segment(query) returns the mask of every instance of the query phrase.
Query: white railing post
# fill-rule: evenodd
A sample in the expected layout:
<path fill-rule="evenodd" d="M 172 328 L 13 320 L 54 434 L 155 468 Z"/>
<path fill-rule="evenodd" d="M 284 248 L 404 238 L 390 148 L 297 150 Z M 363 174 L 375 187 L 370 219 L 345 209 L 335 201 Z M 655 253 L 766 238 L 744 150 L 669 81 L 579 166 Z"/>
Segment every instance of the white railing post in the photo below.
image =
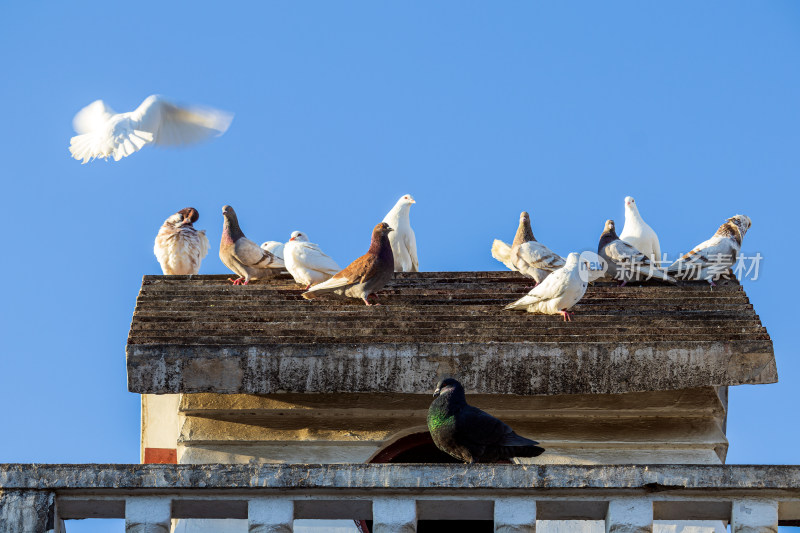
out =
<path fill-rule="evenodd" d="M 777 533 L 778 529 L 778 502 L 771 500 L 734 500 L 732 506 L 731 527 L 732 533 Z"/>
<path fill-rule="evenodd" d="M 605 529 L 606 533 L 652 533 L 653 529 L 653 508 L 652 501 L 644 498 L 633 498 L 629 499 L 610 500 L 605 523 Z"/>
<path fill-rule="evenodd" d="M 417 512 L 416 501 L 412 499 L 396 498 L 375 498 L 372 505 L 373 511 L 373 533 L 416 533 L 417 525 Z"/>
<path fill-rule="evenodd" d="M 126 533 L 170 533 L 171 521 L 171 498 L 151 497 L 143 497 L 127 498 L 125 504 L 125 529 Z"/>
<path fill-rule="evenodd" d="M 494 529 L 495 533 L 535 533 L 536 529 L 536 501 L 530 498 L 502 498 L 494 501 Z"/>
<path fill-rule="evenodd" d="M 294 502 L 291 500 L 268 498 L 259 498 L 248 501 L 248 533 L 293 533 L 294 511 Z"/>

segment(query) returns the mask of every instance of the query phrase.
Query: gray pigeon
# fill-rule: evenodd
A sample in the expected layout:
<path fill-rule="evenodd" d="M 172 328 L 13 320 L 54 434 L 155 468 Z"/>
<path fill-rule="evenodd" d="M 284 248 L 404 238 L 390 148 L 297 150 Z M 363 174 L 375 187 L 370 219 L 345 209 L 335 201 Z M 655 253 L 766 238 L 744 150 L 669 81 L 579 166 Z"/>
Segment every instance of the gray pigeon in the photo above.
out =
<path fill-rule="evenodd" d="M 495 462 L 510 459 L 514 457 L 536 457 L 545 451 L 538 442 L 519 436 L 505 423 L 483 411 L 466 403 L 464 388 L 458 381 L 452 378 L 447 378 L 438 383 L 434 392 L 434 399 L 428 410 L 427 422 L 430 433 L 435 444 L 442 451 L 466 463 L 483 462 Z"/>
<path fill-rule="evenodd" d="M 276 264 L 276 257 L 271 253 L 261 248 L 254 242 L 246 238 L 239 226 L 235 211 L 231 206 L 227 205 L 222 208 L 224 220 L 223 230 L 220 245 L 219 256 L 222 262 L 232 271 L 240 277 L 236 279 L 228 279 L 235 285 L 247 285 L 251 279 L 269 278 L 275 275 L 276 271 L 269 267 Z"/>
<path fill-rule="evenodd" d="M 656 278 L 675 284 L 676 281 L 651 263 L 650 259 L 630 244 L 620 239 L 616 233 L 614 220 L 607 220 L 598 245 L 598 253 L 607 265 L 607 275 L 622 281 L 621 285 L 625 285 L 628 281 L 633 280 Z"/>
<path fill-rule="evenodd" d="M 519 225 L 511 249 L 510 260 L 516 270 L 534 279 L 538 285 L 553 271 L 564 266 L 565 262 L 563 258 L 535 239 L 532 231 L 529 214 L 523 211 L 520 215 Z"/>
<path fill-rule="evenodd" d="M 744 215 L 735 215 L 722 224 L 714 235 L 677 260 L 666 271 L 679 279 L 705 279 L 714 287 L 714 279 L 724 274 L 728 274 L 731 267 L 736 263 L 743 239 L 751 224 L 751 219 Z"/>
<path fill-rule="evenodd" d="M 374 305 L 369 302 L 369 296 L 382 289 L 393 276 L 394 270 L 394 259 L 391 244 L 387 235 L 393 230 L 386 222 L 381 222 L 373 229 L 370 248 L 367 253 L 354 261 L 344 269 L 326 281 L 315 285 L 301 295 L 306 299 L 313 299 L 318 295 L 333 292 L 337 294 L 362 299 L 366 305 Z"/>

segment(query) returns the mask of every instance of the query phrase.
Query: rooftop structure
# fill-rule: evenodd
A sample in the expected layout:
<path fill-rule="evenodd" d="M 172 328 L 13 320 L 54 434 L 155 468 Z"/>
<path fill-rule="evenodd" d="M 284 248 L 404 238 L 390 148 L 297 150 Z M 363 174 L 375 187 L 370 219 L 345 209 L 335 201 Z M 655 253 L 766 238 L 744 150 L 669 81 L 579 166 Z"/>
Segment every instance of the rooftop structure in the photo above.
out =
<path fill-rule="evenodd" d="M 145 276 L 134 313 L 126 351 L 129 390 L 142 395 L 142 462 L 162 465 L 0 465 L 0 527 L 25 518 L 60 532 L 61 520 L 88 517 L 126 517 L 128 531 L 220 533 L 292 531 L 296 520 L 321 519 L 358 521 L 363 532 L 487 531 L 534 532 L 538 520 L 540 533 L 583 532 L 681 533 L 674 524 L 691 525 L 693 533 L 709 533 L 730 521 L 736 533 L 776 533 L 776 526 L 800 523 L 800 474 L 795 467 L 724 466 L 728 445 L 726 430 L 728 386 L 777 382 L 772 342 L 740 285 L 731 282 L 712 289 L 704 282 L 672 286 L 647 282 L 619 288 L 613 283 L 594 283 L 575 309 L 574 322 L 564 323 L 560 317 L 503 311 L 501 307 L 525 294 L 531 281 L 514 272 L 432 272 L 398 274 L 380 295 L 380 308 L 333 296 L 307 301 L 301 298 L 302 289 L 286 275 L 234 288 L 224 276 Z M 540 441 L 547 453 L 512 465 L 443 465 L 454 460 L 434 447 L 424 420 L 437 379 L 453 375 L 465 385 L 469 402 L 504 420 L 519 434 Z M 330 526 L 315 530 L 299 525 L 297 531 L 333 531 Z M 384 465 L 358 463 L 417 463 Z"/>
<path fill-rule="evenodd" d="M 513 272 L 432 272 L 398 274 L 381 296 L 384 306 L 370 309 L 357 300 L 332 297 L 310 301 L 301 299 L 301 289 L 287 276 L 244 287 L 232 287 L 225 276 L 145 276 L 134 313 L 127 349 L 129 391 L 144 394 L 187 393 L 378 393 L 429 394 L 438 376 L 454 374 L 471 394 L 557 395 L 562 394 L 609 394 L 776 382 L 777 378 L 772 343 L 742 288 L 737 284 L 712 289 L 704 282 L 679 286 L 651 285 L 618 287 L 614 284 L 594 284 L 575 308 L 575 322 L 561 323 L 557 317 L 505 311 L 501 307 L 524 294 L 531 280 Z"/>

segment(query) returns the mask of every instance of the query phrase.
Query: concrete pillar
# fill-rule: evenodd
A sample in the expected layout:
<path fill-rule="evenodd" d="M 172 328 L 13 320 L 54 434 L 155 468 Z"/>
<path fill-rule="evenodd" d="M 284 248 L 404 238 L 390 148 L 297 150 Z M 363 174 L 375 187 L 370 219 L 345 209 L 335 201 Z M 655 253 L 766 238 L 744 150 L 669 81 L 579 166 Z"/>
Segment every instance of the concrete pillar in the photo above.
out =
<path fill-rule="evenodd" d="M 171 501 L 169 498 L 155 497 L 136 497 L 126 499 L 125 510 L 125 529 L 126 533 L 170 533 L 171 521 Z"/>
<path fill-rule="evenodd" d="M 416 501 L 412 499 L 390 498 L 377 498 L 373 500 L 372 508 L 373 510 L 373 533 L 416 533 L 417 525 L 417 514 Z"/>
<path fill-rule="evenodd" d="M 653 510 L 652 501 L 641 498 L 632 498 L 628 499 L 610 500 L 605 523 L 605 529 L 606 533 L 652 533 L 653 529 Z"/>
<path fill-rule="evenodd" d="M 11 490 L 7 491 L 0 491 L 0 533 L 44 533 L 55 528 L 54 523 L 55 498 L 54 493 L 43 491 Z"/>
<path fill-rule="evenodd" d="M 530 498 L 504 498 L 495 500 L 494 505 L 494 529 L 495 533 L 535 533 L 536 529 L 536 501 Z"/>
<path fill-rule="evenodd" d="M 251 499 L 248 504 L 248 533 L 293 533 L 294 511 L 294 502 L 291 500 L 268 498 Z"/>
<path fill-rule="evenodd" d="M 769 500 L 734 500 L 732 506 L 731 527 L 732 533 L 777 533 L 778 529 L 778 502 Z"/>

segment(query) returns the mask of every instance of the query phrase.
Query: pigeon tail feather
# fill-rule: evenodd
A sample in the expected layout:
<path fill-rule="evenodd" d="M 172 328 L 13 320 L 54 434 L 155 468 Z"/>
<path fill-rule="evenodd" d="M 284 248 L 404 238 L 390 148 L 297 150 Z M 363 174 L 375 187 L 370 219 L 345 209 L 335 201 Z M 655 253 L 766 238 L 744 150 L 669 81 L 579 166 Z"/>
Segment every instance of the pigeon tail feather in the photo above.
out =
<path fill-rule="evenodd" d="M 529 445 L 525 446 L 503 446 L 504 455 L 508 457 L 537 457 L 546 451 L 545 448 L 535 445 Z"/>
<path fill-rule="evenodd" d="M 517 270 L 512 263 L 511 258 L 511 246 L 504 242 L 496 238 L 493 242 L 491 249 L 492 257 L 504 264 L 508 268 L 513 271 L 517 271 Z"/>

